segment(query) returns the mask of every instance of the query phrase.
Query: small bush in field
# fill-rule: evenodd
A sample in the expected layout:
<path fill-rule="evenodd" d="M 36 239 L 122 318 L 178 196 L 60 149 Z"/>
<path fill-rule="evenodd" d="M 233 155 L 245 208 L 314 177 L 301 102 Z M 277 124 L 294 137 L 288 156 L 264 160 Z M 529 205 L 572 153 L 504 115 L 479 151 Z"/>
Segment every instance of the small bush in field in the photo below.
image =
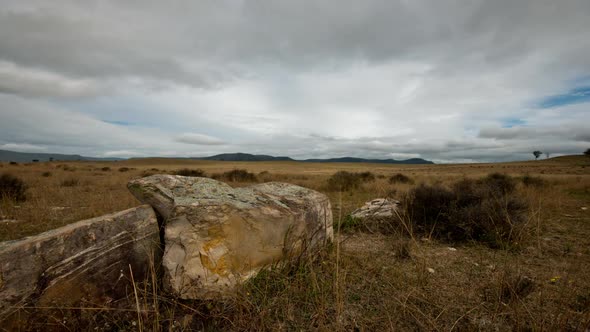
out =
<path fill-rule="evenodd" d="M 338 191 L 346 191 L 359 188 L 361 184 L 361 178 L 357 174 L 345 171 L 339 171 L 334 174 L 328 179 L 328 189 Z"/>
<path fill-rule="evenodd" d="M 212 178 L 224 180 L 232 182 L 256 182 L 257 178 L 255 174 L 249 172 L 243 169 L 233 169 L 235 170 L 228 171 L 221 174 L 215 174 Z"/>
<path fill-rule="evenodd" d="M 76 178 L 68 178 L 70 179 L 66 179 L 62 181 L 61 181 L 60 185 L 63 187 L 74 187 L 79 185 L 80 183 L 80 181 Z"/>
<path fill-rule="evenodd" d="M 191 177 L 206 177 L 206 173 L 203 170 L 199 169 L 191 169 L 185 168 L 175 171 L 174 174 L 177 175 Z"/>
<path fill-rule="evenodd" d="M 49 177 L 53 174 L 51 172 L 47 171 L 45 173 L 44 171 L 41 175 L 44 177 Z"/>
<path fill-rule="evenodd" d="M 111 168 L 109 167 L 102 167 L 101 170 L 102 171 L 106 172 L 111 171 Z"/>
<path fill-rule="evenodd" d="M 356 173 L 360 180 L 364 182 L 370 182 L 375 181 L 376 177 L 372 172 L 366 171 L 367 172 Z"/>
<path fill-rule="evenodd" d="M 9 164 L 12 165 L 18 165 L 18 163 L 13 161 L 10 161 Z"/>
<path fill-rule="evenodd" d="M 126 172 L 131 170 L 130 168 L 126 167 L 122 167 L 118 169 L 120 173 L 121 172 Z"/>
<path fill-rule="evenodd" d="M 516 180 L 513 178 L 507 175 L 499 173 L 493 173 L 478 181 L 488 187 L 492 194 L 499 196 L 510 194 L 515 191 L 516 185 Z"/>
<path fill-rule="evenodd" d="M 26 194 L 27 186 L 22 179 L 19 178 L 10 174 L 2 174 L 0 177 L 0 198 L 5 198 L 10 199 L 16 201 L 26 201 Z"/>
<path fill-rule="evenodd" d="M 503 175 L 493 174 L 480 180 L 464 179 L 454 184 L 450 189 L 439 185 L 421 185 L 411 190 L 404 201 L 404 207 L 411 221 L 413 229 L 423 234 L 431 235 L 440 239 L 459 242 L 473 240 L 486 243 L 491 247 L 504 248 L 519 242 L 522 235 L 523 227 L 526 220 L 527 204 L 514 194 L 515 182 L 513 178 Z"/>
<path fill-rule="evenodd" d="M 413 183 L 413 180 L 407 176 L 401 173 L 397 173 L 389 178 L 389 183 L 392 184 L 398 183 L 411 184 Z"/>
<path fill-rule="evenodd" d="M 541 187 L 545 185 L 545 181 L 542 178 L 528 175 L 527 173 L 526 175 L 521 178 L 523 184 L 528 187 Z"/>

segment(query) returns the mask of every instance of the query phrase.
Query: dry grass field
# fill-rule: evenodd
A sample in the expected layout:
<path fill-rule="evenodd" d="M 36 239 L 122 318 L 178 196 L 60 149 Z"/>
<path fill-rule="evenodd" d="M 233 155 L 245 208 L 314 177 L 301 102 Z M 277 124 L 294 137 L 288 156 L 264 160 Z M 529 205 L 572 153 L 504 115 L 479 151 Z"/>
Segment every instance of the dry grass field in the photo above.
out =
<path fill-rule="evenodd" d="M 175 301 L 153 290 L 143 292 L 144 312 L 142 318 L 127 311 L 97 310 L 74 315 L 79 321 L 64 321 L 61 317 L 22 329 L 95 330 L 221 330 L 311 330 L 376 331 L 393 330 L 460 331 L 538 331 L 588 331 L 590 327 L 590 158 L 571 156 L 538 161 L 490 164 L 431 165 L 329 164 L 289 162 L 217 162 L 174 159 L 141 159 L 118 162 L 57 162 L 13 165 L 0 163 L 0 174 L 8 173 L 23 179 L 28 187 L 26 201 L 17 202 L 4 198 L 0 203 L 0 241 L 14 240 L 83 219 L 121 210 L 138 205 L 125 186 L 128 180 L 150 174 L 175 172 L 181 169 L 201 169 L 209 176 L 237 169 L 244 169 L 255 174 L 258 182 L 269 181 L 288 182 L 325 192 L 331 199 L 336 223 L 337 238 L 334 244 L 316 257 L 307 257 L 291 264 L 264 272 L 247 284 L 235 299 L 216 303 Z M 374 232 L 362 227 L 350 227 L 346 216 L 368 200 L 380 197 L 404 198 L 407 193 L 421 184 L 449 187 L 463 178 L 479 179 L 491 173 L 507 174 L 515 179 L 517 196 L 527 204 L 523 236 L 506 248 L 494 248 L 477 241 L 454 242 L 422 234 L 404 231 Z M 338 171 L 371 172 L 376 178 L 350 190 L 336 190 L 328 185 L 328 179 Z M 413 183 L 390 183 L 389 177 L 400 172 L 411 179 Z M 526 185 L 521 179 L 527 175 L 541 181 Z M 231 186 L 242 186 L 251 183 L 230 181 Z"/>

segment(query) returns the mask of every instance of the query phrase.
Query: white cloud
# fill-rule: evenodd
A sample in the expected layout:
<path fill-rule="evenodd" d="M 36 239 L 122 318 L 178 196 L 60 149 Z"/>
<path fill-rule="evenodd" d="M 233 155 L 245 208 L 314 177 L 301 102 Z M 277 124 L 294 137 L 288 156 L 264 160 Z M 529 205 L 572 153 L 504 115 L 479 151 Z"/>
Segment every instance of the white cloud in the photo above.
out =
<path fill-rule="evenodd" d="M 195 133 L 185 133 L 175 138 L 175 141 L 183 143 L 199 145 L 224 145 L 225 142 L 217 138 L 211 136 Z"/>
<path fill-rule="evenodd" d="M 70 78 L 59 74 L 39 69 L 22 67 L 10 62 L 0 60 L 0 93 L 8 93 L 36 97 L 78 97 L 89 96 L 97 93 L 98 89 L 95 83 L 90 80 Z"/>
<path fill-rule="evenodd" d="M 0 144 L 0 150 L 9 150 L 21 152 L 38 152 L 46 150 L 46 147 L 42 147 L 42 146 L 25 143 L 8 143 L 4 144 Z"/>
<path fill-rule="evenodd" d="M 548 109 L 535 108 L 535 103 L 547 96 L 567 92 L 590 73 L 590 3 L 586 0 L 524 0 L 472 1 L 468 4 L 452 1 L 294 1 L 290 2 L 182 1 L 171 4 L 159 1 L 127 2 L 107 0 L 92 4 L 67 0 L 55 0 L 50 7 L 42 0 L 0 0 L 0 144 L 29 144 L 46 147 L 49 152 L 66 152 L 90 155 L 136 156 L 141 155 L 193 156 L 236 151 L 294 156 L 299 158 L 353 156 L 379 158 L 411 156 L 446 161 L 525 159 L 532 147 L 559 153 L 581 152 L 588 141 L 583 125 L 589 121 L 588 103 Z M 523 124 L 505 129 L 507 123 Z"/>

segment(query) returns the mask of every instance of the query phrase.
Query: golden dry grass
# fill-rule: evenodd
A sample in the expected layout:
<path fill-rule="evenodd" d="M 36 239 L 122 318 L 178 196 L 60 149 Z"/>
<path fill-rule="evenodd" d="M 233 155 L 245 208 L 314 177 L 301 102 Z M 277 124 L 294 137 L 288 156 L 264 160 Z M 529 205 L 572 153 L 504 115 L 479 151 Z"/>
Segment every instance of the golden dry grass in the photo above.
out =
<path fill-rule="evenodd" d="M 236 299 L 222 302 L 184 302 L 169 298 L 152 288 L 139 288 L 139 301 L 159 308 L 141 318 L 143 330 L 348 330 L 368 331 L 395 330 L 481 330 L 488 331 L 521 330 L 561 330 L 584 331 L 590 328 L 590 192 L 590 157 L 561 157 L 544 161 L 492 164 L 432 165 L 328 164 L 286 162 L 220 162 L 161 159 L 147 159 L 108 163 L 60 162 L 25 165 L 2 164 L 0 171 L 20 176 L 29 185 L 28 200 L 17 205 L 5 200 L 0 207 L 2 219 L 16 219 L 18 222 L 0 222 L 0 240 L 17 239 L 78 220 L 124 209 L 139 204 L 126 190 L 127 180 L 149 173 L 169 173 L 182 168 L 199 168 L 210 174 L 236 169 L 245 169 L 258 175 L 259 181 L 281 181 L 293 183 L 325 192 L 331 199 L 336 219 L 342 218 L 369 199 L 387 196 L 399 197 L 415 185 L 422 183 L 448 185 L 463 177 L 478 178 L 497 171 L 521 178 L 527 174 L 542 178 L 547 185 L 540 187 L 519 185 L 518 192 L 530 205 L 528 221 L 529 237 L 514 250 L 497 250 L 475 243 L 455 245 L 430 239 L 409 238 L 403 234 L 339 233 L 335 245 L 316 257 L 305 258 L 289 266 L 263 273 L 245 286 Z M 135 312 L 122 311 L 114 314 L 106 309 L 99 314 L 93 312 L 90 325 L 56 325 L 55 329 L 133 329 L 138 319 Z M 376 181 L 363 184 L 359 189 L 343 193 L 327 191 L 326 183 L 329 176 L 340 170 L 355 172 L 371 171 L 378 177 Z M 412 178 L 416 184 L 389 184 L 387 177 L 400 172 Z M 43 177 L 42 172 L 51 172 L 51 176 Z M 133 297 L 129 310 L 136 305 Z M 72 179 L 73 186 L 63 185 Z M 248 183 L 231 183 L 240 187 Z M 131 169 L 123 172 L 118 170 L 124 167 Z"/>

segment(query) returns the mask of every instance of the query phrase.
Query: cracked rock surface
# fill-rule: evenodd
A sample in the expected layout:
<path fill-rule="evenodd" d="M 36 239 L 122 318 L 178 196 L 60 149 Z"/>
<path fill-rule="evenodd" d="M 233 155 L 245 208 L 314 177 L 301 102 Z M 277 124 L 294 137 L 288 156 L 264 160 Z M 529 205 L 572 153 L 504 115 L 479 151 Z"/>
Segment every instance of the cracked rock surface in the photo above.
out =
<path fill-rule="evenodd" d="M 164 275 L 164 285 L 167 290 L 184 299 L 197 299 L 218 298 L 233 294 L 236 286 L 257 273 L 261 268 L 307 250 L 318 249 L 333 239 L 332 214 L 329 199 L 325 195 L 313 190 L 290 184 L 273 182 L 238 188 L 233 188 L 222 182 L 206 178 L 165 175 L 154 175 L 129 182 L 128 188 L 141 201 L 151 205 L 163 217 L 165 250 L 163 259 Z"/>

